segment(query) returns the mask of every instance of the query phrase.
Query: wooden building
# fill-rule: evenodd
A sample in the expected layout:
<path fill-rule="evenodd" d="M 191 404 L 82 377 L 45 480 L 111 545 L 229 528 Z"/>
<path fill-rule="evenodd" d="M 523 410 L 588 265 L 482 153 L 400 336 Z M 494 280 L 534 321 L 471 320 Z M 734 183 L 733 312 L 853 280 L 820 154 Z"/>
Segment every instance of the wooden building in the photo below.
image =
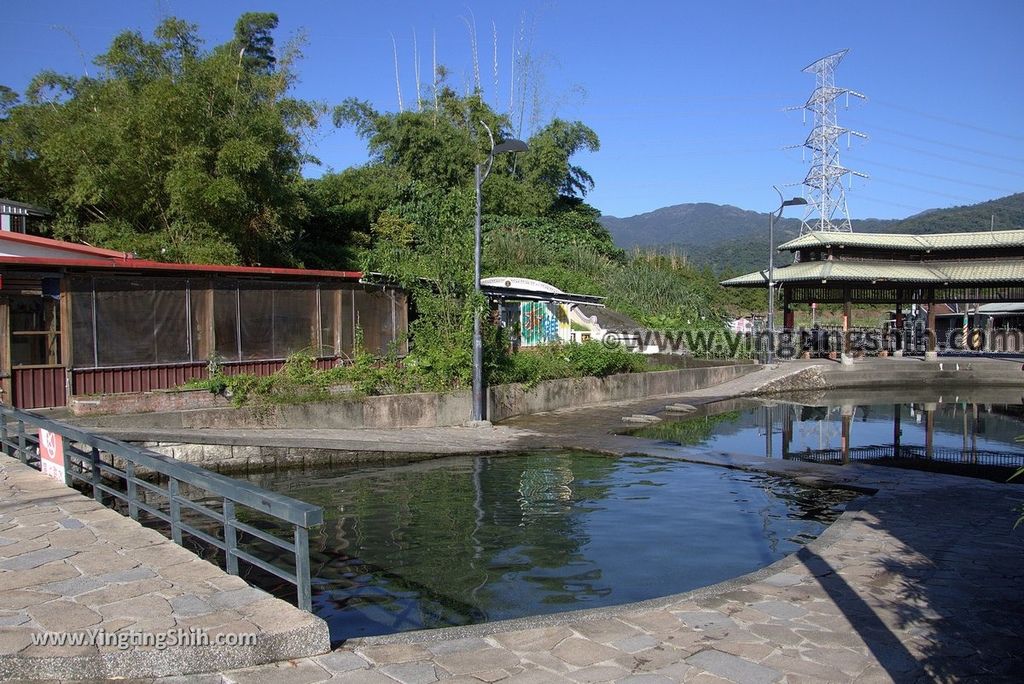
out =
<path fill-rule="evenodd" d="M 361 283 L 360 272 L 161 263 L 140 259 L 125 253 L 6 231 L 0 233 L 0 390 L 3 402 L 21 408 L 62 407 L 70 396 L 167 389 L 207 375 L 211 360 L 218 362 L 226 373 L 270 374 L 280 369 L 289 354 L 303 350 L 317 357 L 319 367 L 328 368 L 352 356 L 358 328 L 366 349 L 381 354 L 393 347 L 404 355 L 409 312 L 404 291 Z"/>

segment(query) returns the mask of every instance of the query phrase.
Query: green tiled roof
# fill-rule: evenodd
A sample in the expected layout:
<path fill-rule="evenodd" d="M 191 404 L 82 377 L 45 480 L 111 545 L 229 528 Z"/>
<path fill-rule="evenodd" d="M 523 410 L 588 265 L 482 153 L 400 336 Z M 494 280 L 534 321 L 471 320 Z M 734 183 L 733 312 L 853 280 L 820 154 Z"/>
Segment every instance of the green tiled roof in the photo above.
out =
<path fill-rule="evenodd" d="M 922 235 L 875 233 L 830 232 L 810 232 L 779 246 L 779 251 L 793 251 L 816 247 L 834 247 L 850 246 L 918 252 L 938 251 L 960 249 L 987 249 L 1011 246 L 1019 247 L 1024 246 L 1024 230 L 1004 230 L 996 231 L 945 233 Z"/>
<path fill-rule="evenodd" d="M 775 283 L 840 281 L 877 283 L 892 282 L 904 282 L 930 284 L 1024 281 L 1024 260 L 980 260 L 949 262 L 904 263 L 898 262 L 843 260 L 801 262 L 775 269 Z M 730 287 L 761 287 L 767 285 L 767 271 L 763 270 L 723 281 L 722 285 Z"/>

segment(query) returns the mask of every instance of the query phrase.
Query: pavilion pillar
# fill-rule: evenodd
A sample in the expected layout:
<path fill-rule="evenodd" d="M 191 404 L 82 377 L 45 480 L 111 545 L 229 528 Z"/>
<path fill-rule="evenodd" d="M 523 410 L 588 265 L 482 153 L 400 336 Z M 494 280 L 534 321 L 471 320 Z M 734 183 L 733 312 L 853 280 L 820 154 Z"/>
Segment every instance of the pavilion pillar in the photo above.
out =
<path fill-rule="evenodd" d="M 927 322 L 925 334 L 926 340 L 926 351 L 925 356 L 926 360 L 933 360 L 937 359 L 936 309 L 934 293 L 934 289 L 929 290 L 928 303 Z"/>
<path fill-rule="evenodd" d="M 895 304 L 894 329 L 894 339 L 893 356 L 898 358 L 903 356 L 904 350 L 904 318 L 902 310 L 902 290 L 897 290 L 897 300 Z"/>
<path fill-rule="evenodd" d="M 850 351 L 851 343 L 850 326 L 851 328 L 852 308 L 851 295 L 849 287 L 844 287 L 843 293 L 844 299 L 844 303 L 842 323 L 843 329 L 843 341 L 841 355 L 841 364 L 848 365 L 852 364 L 852 357 Z"/>

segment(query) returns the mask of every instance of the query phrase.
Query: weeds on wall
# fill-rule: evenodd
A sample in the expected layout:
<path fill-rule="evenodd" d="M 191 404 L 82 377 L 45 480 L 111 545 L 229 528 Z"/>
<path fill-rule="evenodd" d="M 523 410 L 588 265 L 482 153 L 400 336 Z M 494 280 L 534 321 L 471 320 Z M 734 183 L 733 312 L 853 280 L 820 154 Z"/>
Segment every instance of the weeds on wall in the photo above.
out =
<path fill-rule="evenodd" d="M 222 365 L 211 366 L 211 377 L 190 383 L 189 388 L 203 388 L 230 398 L 233 405 L 269 410 L 272 406 L 424 391 L 449 391 L 460 387 L 448 381 L 447 368 L 440 376 L 434 373 L 429 363 L 415 357 L 401 359 L 392 351 L 382 358 L 371 354 L 360 344 L 349 363 L 329 369 L 317 369 L 315 358 L 307 352 L 292 354 L 278 372 L 267 377 L 249 374 L 226 374 Z M 623 348 L 608 348 L 596 341 L 580 344 L 554 344 L 517 352 L 497 355 L 487 369 L 490 384 L 520 383 L 530 388 L 543 380 L 591 376 L 598 377 L 648 370 L 646 359 Z"/>

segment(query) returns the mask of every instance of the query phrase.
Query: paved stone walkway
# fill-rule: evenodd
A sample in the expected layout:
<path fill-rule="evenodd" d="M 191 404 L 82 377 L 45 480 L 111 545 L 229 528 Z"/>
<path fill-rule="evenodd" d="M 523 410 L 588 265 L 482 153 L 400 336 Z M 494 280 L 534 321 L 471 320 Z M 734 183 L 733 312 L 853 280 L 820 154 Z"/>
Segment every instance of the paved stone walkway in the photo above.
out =
<path fill-rule="evenodd" d="M 330 647 L 325 623 L 219 569 L 161 535 L 6 456 L 0 455 L 0 680 L 13 677 L 72 678 L 205 672 L 322 653 Z M 42 633 L 84 633 L 94 629 L 112 635 L 120 629 L 158 634 L 204 629 L 212 645 L 160 649 L 143 647 L 120 651 L 113 642 L 109 645 L 54 646 L 32 643 Z M 257 644 L 249 647 L 213 646 L 218 634 L 257 634 Z"/>

